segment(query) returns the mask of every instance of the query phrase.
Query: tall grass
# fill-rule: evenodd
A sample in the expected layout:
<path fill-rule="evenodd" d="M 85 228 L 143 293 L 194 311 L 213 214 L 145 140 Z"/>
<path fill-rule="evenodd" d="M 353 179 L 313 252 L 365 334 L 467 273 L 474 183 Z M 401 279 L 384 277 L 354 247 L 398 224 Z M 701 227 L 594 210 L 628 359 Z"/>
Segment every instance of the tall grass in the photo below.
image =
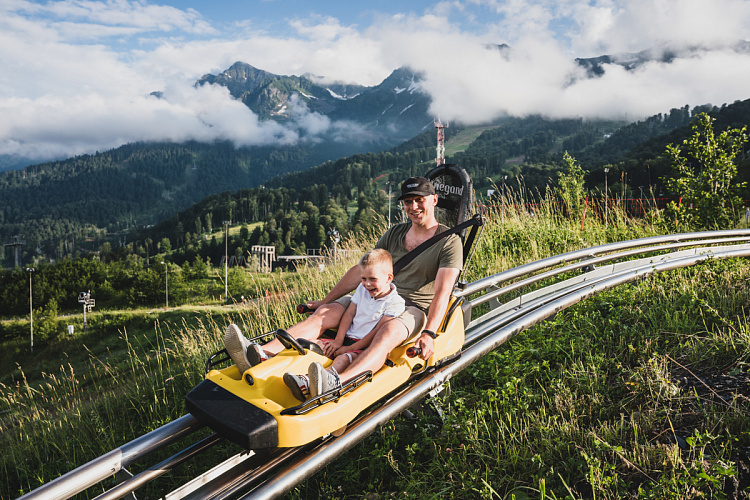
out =
<path fill-rule="evenodd" d="M 352 252 L 342 253 L 321 271 L 316 268 L 302 270 L 297 274 L 272 275 L 255 284 L 257 295 L 266 298 L 235 305 L 226 313 L 196 312 L 181 320 L 153 322 L 153 332 L 133 335 L 125 328 L 107 338 L 109 345 L 94 352 L 83 345 L 87 358 L 77 366 L 63 362 L 58 369 L 35 373 L 29 380 L 21 367 L 10 384 L 0 383 L 0 446 L 4 451 L 0 459 L 0 468 L 5 486 L 0 488 L 0 498 L 12 498 L 29 491 L 64 473 L 184 414 L 184 397 L 202 378 L 205 361 L 209 354 L 223 348 L 222 337 L 227 324 L 232 322 L 241 326 L 248 336 L 261 336 L 265 333 L 297 322 L 301 318 L 294 311 L 294 305 L 308 298 L 322 297 L 362 251 L 357 241 L 343 245 Z M 131 323 L 136 312 L 121 317 L 123 323 Z M 90 493 L 92 497 L 102 490 L 96 486 Z M 46 360 L 43 366 L 50 366 L 54 361 Z"/>
<path fill-rule="evenodd" d="M 652 236 L 663 232 L 658 220 L 631 219 L 621 207 L 613 203 L 609 207 L 607 221 L 598 216 L 591 210 L 575 219 L 565 217 L 563 205 L 553 199 L 536 196 L 523 190 L 509 190 L 494 199 L 492 204 L 484 207 L 488 221 L 482 237 L 477 244 L 475 259 L 468 270 L 468 279 L 473 280 L 543 258 L 579 249 L 611 242 Z"/>
<path fill-rule="evenodd" d="M 602 294 L 559 314 L 556 319 L 526 332 L 466 370 L 453 381 L 453 394 L 442 403 L 446 418 L 441 426 L 429 411 L 417 412 L 417 422 L 397 418 L 291 494 L 290 498 L 430 498 L 447 495 L 458 498 L 647 498 L 721 497 L 723 487 L 737 477 L 737 449 L 748 444 L 746 403 L 740 397 L 720 401 L 684 390 L 676 377 L 713 370 L 746 374 L 750 334 L 744 312 L 750 301 L 745 284 L 750 277 L 747 265 L 732 263 L 715 263 L 654 278 Z M 206 356 L 220 348 L 222 334 L 228 322 L 238 323 L 248 336 L 257 336 L 300 320 L 293 307 L 304 299 L 321 297 L 374 241 L 366 237 L 342 245 L 351 251 L 324 268 L 274 275 L 254 285 L 265 299 L 232 306 L 226 313 L 194 312 L 182 320 L 156 321 L 150 335 L 122 328 L 108 340 L 120 356 L 89 352 L 85 364 L 60 363 L 60 368 L 0 386 L 0 469 L 5 483 L 0 498 L 11 498 L 35 488 L 57 476 L 184 414 L 184 395 L 201 380 Z M 585 220 L 567 220 L 555 203 L 541 202 L 531 217 L 524 203 L 527 194 L 511 192 L 498 205 L 487 210 L 487 224 L 466 278 L 472 280 L 548 256 L 608 242 L 659 234 L 659 225 L 629 218 L 612 206 L 607 224 L 589 214 Z M 149 496 L 165 492 L 180 477 L 147 487 Z M 211 465 L 198 461 L 177 473 L 187 477 Z M 231 445 L 224 445 L 216 454 L 217 458 L 238 450 Z M 103 488 L 93 487 L 85 496 L 93 496 Z"/>

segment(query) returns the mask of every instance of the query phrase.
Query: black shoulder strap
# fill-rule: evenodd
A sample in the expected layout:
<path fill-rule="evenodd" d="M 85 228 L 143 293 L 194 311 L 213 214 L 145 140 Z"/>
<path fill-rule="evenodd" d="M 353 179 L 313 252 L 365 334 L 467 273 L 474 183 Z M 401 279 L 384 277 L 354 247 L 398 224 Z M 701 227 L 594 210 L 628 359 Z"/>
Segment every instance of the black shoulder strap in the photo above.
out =
<path fill-rule="evenodd" d="M 420 254 L 425 250 L 440 240 L 446 237 L 460 232 L 469 227 L 480 225 L 484 222 L 479 214 L 447 230 L 437 234 L 425 241 L 394 263 L 393 270 L 394 276 L 402 269 L 416 258 Z"/>

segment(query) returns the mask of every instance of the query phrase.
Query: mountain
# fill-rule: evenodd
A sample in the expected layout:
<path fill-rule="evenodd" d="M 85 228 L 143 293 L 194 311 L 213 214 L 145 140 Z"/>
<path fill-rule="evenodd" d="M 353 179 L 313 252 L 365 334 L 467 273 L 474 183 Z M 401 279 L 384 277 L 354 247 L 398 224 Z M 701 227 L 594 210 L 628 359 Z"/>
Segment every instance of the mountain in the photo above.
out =
<path fill-rule="evenodd" d="M 195 85 L 220 85 L 226 87 L 234 98 L 242 102 L 262 119 L 270 119 L 282 122 L 292 119 L 296 111 L 295 102 L 302 101 L 309 111 L 324 115 L 332 120 L 345 122 L 361 129 L 361 134 L 349 138 L 357 142 L 377 142 L 388 148 L 404 141 L 433 126 L 433 118 L 428 112 L 430 97 L 421 91 L 421 75 L 406 68 L 400 68 L 394 71 L 379 85 L 371 87 L 341 83 L 326 84 L 322 78 L 311 75 L 295 76 L 278 75 L 261 70 L 243 62 L 237 62 L 218 75 L 206 74 Z"/>
<path fill-rule="evenodd" d="M 695 57 L 707 49 L 699 46 L 692 47 L 649 49 L 633 53 L 622 53 L 610 55 L 606 55 L 590 58 L 575 58 L 577 64 L 587 70 L 587 77 L 601 77 L 605 71 L 605 65 L 618 65 L 629 71 L 635 70 L 647 63 L 653 62 L 670 63 L 677 59 Z M 740 53 L 750 53 L 750 41 L 739 41 L 727 49 Z"/>

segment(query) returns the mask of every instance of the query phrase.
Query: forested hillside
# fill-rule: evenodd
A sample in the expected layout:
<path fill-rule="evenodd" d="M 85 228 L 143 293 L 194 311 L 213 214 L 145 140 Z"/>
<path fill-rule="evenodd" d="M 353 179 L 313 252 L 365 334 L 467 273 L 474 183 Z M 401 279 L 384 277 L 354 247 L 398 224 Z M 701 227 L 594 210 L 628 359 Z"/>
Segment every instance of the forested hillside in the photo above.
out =
<path fill-rule="evenodd" d="M 336 227 L 343 235 L 351 228 L 366 230 L 374 222 L 374 214 L 387 214 L 387 181 L 397 190 L 399 182 L 412 175 L 422 175 L 434 166 L 434 132 L 427 132 L 390 151 L 355 155 L 269 180 L 264 188 L 221 193 L 210 197 L 147 231 L 136 243 L 136 249 L 146 250 L 142 238 L 157 242 L 167 238 L 176 262 L 191 262 L 197 258 L 218 262 L 224 251 L 216 241 L 201 239 L 200 235 L 228 221 L 232 224 L 263 223 L 229 239 L 229 255 L 240 255 L 256 244 L 275 246 L 279 254 L 303 253 L 306 249 L 327 246 L 326 231 Z M 516 188 L 520 179 L 530 199 L 544 193 L 546 186 L 555 183 L 558 172 L 562 170 L 562 151 L 568 151 L 587 162 L 580 162 L 588 171 L 588 188 L 594 188 L 603 183 L 603 169 L 606 164 L 611 170 L 610 188 L 614 186 L 630 191 L 639 184 L 617 184 L 621 179 L 638 181 L 652 175 L 651 189 L 659 189 L 661 175 L 668 175 L 667 165 L 659 157 L 669 142 L 677 143 L 689 135 L 691 117 L 707 108 L 684 107 L 624 126 L 619 123 L 576 120 L 549 120 L 539 117 L 507 120 L 482 132 L 464 151 L 458 152 L 447 159 L 459 164 L 469 172 L 479 193 L 506 174 L 508 186 Z M 750 122 L 746 101 L 717 111 L 719 128 L 741 126 L 743 119 Z M 650 159 L 640 160 L 633 156 L 640 154 L 632 145 L 648 144 L 657 150 Z M 446 129 L 448 142 L 466 130 L 459 126 Z M 622 158 L 620 163 L 604 163 L 614 158 Z"/>
<path fill-rule="evenodd" d="M 132 144 L 107 152 L 32 167 L 0 175 L 0 236 L 4 242 L 17 233 L 26 239 L 22 261 L 29 262 L 32 256 L 56 258 L 105 247 L 115 255 L 135 254 L 146 257 L 166 239 L 176 262 L 193 261 L 196 257 L 218 259 L 221 253 L 208 235 L 226 221 L 232 225 L 260 223 L 235 242 L 231 252 L 244 252 L 253 244 L 274 244 L 279 254 L 298 253 L 325 245 L 325 232 L 334 227 L 345 233 L 351 227 L 367 227 L 375 213 L 387 214 L 386 180 L 396 184 L 410 175 L 423 174 L 434 165 L 435 133 L 432 129 L 387 152 L 358 154 L 333 161 L 315 161 L 327 153 L 313 148 L 236 148 L 229 144 Z M 690 135 L 690 118 L 709 107 L 684 107 L 634 123 L 574 120 L 550 120 L 539 116 L 506 119 L 484 130 L 447 158 L 468 170 L 479 193 L 495 184 L 503 183 L 537 197 L 557 178 L 563 151 L 570 152 L 587 172 L 586 187 L 604 189 L 604 167 L 609 168 L 609 189 L 627 196 L 642 189 L 655 195 L 664 195 L 662 177 L 670 175 L 670 165 L 662 156 L 668 143 L 677 144 Z M 750 123 L 750 100 L 713 109 L 717 131 Z M 458 124 L 446 129 L 448 144 L 471 131 Z M 747 180 L 750 174 L 747 155 L 739 159 L 739 180 Z M 12 264 L 12 253 L 5 249 L 5 266 Z"/>
<path fill-rule="evenodd" d="M 32 250 L 38 247 L 40 252 L 56 259 L 80 249 L 91 249 L 85 242 L 93 240 L 100 243 L 108 233 L 118 233 L 123 241 L 128 238 L 122 234 L 139 227 L 153 224 L 206 197 L 220 191 L 257 186 L 280 173 L 308 168 L 331 156 L 331 152 L 316 147 L 252 148 L 237 148 L 228 142 L 211 144 L 192 142 L 183 144 L 130 144 L 110 151 L 77 157 L 65 161 L 42 164 L 0 174 L 0 239 L 6 243 L 12 235 L 22 235 L 28 244 L 23 248 L 28 258 Z"/>

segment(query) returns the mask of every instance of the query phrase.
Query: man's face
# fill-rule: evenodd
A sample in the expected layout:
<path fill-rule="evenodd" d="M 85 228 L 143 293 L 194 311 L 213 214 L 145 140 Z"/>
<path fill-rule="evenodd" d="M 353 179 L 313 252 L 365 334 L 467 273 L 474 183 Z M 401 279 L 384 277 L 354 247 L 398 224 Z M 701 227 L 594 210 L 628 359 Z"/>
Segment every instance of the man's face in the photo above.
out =
<path fill-rule="evenodd" d="M 407 215 L 414 223 L 418 223 L 434 216 L 434 208 L 437 203 L 437 195 L 429 195 L 427 196 L 407 196 L 402 201 L 404 209 Z"/>

